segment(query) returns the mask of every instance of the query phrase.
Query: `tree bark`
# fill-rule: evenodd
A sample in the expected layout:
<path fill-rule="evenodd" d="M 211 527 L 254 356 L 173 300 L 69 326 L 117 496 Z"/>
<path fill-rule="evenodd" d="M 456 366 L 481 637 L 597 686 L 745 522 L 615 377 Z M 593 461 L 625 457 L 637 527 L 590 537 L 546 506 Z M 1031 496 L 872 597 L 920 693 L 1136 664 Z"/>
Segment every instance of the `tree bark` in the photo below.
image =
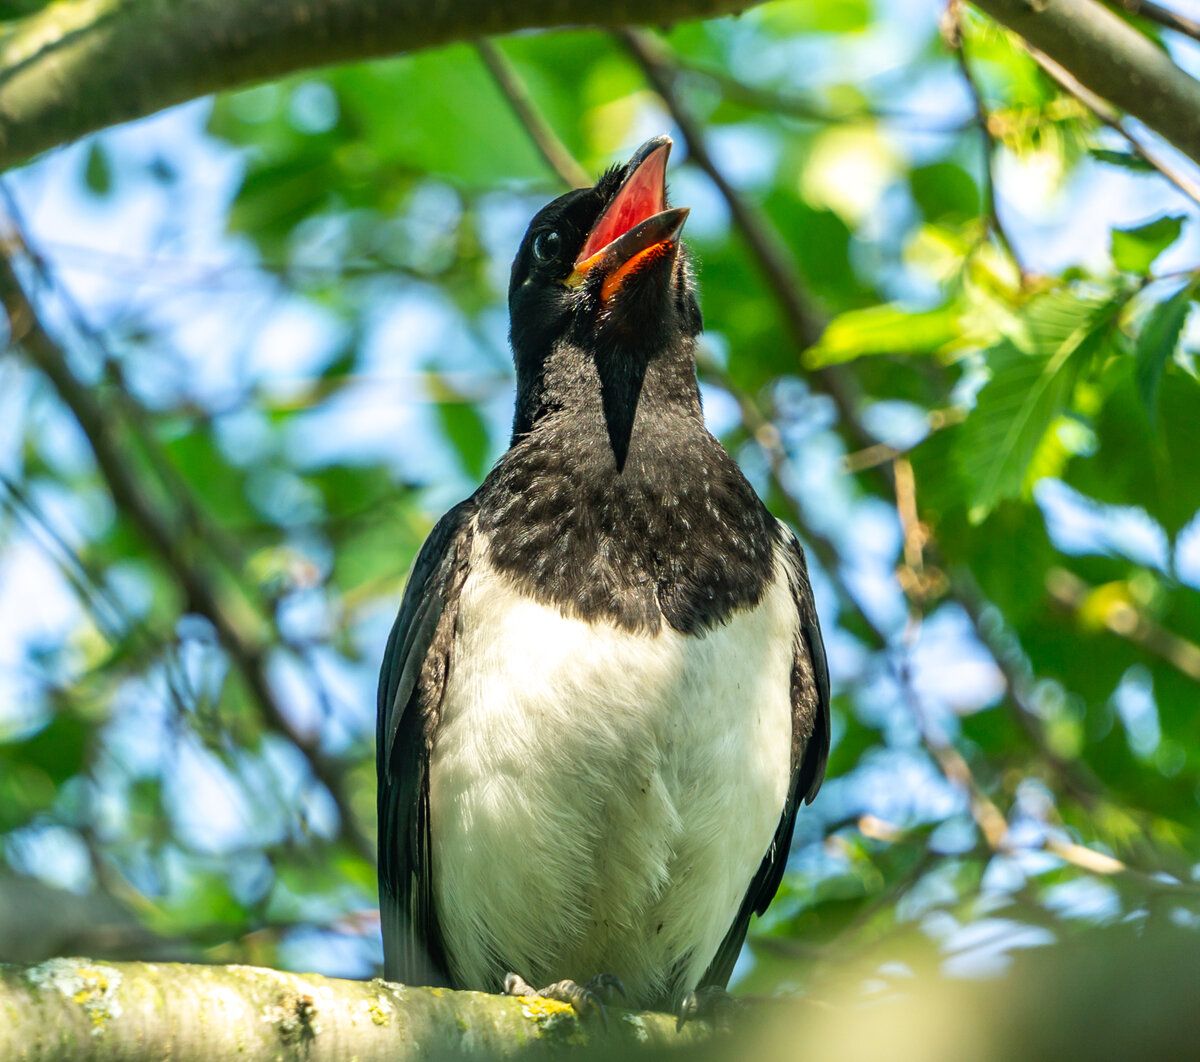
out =
<path fill-rule="evenodd" d="M 0 170 L 102 127 L 144 116 L 188 99 L 322 65 L 399 53 L 459 40 L 532 28 L 551 28 L 583 23 L 610 27 L 630 23 L 650 24 L 725 14 L 752 6 L 762 0 L 613 0 L 585 5 L 557 0 L 62 0 L 19 22 L 0 48 Z M 1087 87 L 1117 104 L 1200 163 L 1200 85 L 1143 35 L 1095 0 L 974 0 L 978 6 L 1064 66 Z"/>
<path fill-rule="evenodd" d="M 62 957 L 32 966 L 0 966 L 0 1062 L 160 1060 L 199 1062 L 232 1057 L 247 1061 L 284 1059 L 406 1062 L 419 1059 L 457 1057 L 510 1058 L 528 1053 L 555 1054 L 565 1046 L 600 1042 L 614 1055 L 637 1047 L 694 1046 L 705 1034 L 693 1023 L 677 1034 L 673 1017 L 611 1010 L 606 1034 L 598 1018 L 580 1021 L 570 1006 L 553 1001 L 404 986 L 381 981 L 357 982 L 250 967 L 108 962 Z"/>
<path fill-rule="evenodd" d="M 976 6 L 1023 37 L 1026 41 L 1068 70 L 1080 83 L 1144 123 L 1200 165 L 1200 83 L 1178 67 L 1162 49 L 1126 21 L 1095 0 L 971 0 Z"/>
<path fill-rule="evenodd" d="M 744 9 L 762 0 L 610 0 L 585 5 L 564 0 L 63 0 L 22 21 L 0 47 L 0 170 L 105 126 L 144 116 L 195 97 L 326 64 L 390 55 L 454 41 L 535 28 L 550 28 L 582 23 L 604 26 L 708 17 Z"/>

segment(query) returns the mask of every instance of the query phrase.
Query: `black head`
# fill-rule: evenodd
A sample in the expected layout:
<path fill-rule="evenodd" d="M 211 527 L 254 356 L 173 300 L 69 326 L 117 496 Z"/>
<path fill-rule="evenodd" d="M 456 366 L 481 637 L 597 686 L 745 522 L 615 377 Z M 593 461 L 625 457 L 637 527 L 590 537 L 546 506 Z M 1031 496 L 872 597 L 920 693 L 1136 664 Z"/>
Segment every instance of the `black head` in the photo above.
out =
<path fill-rule="evenodd" d="M 598 382 L 615 449 L 626 443 L 647 365 L 656 358 L 675 355 L 691 359 L 691 341 L 702 327 L 688 255 L 678 240 L 688 209 L 667 207 L 665 169 L 672 141 L 664 135 L 644 143 L 626 165 L 609 169 L 592 188 L 572 190 L 547 205 L 533 218 L 513 264 L 509 292 L 511 336 L 518 377 L 518 399 L 513 436 L 524 434 L 544 411 L 562 407 L 572 396 L 557 393 L 556 382 L 569 377 L 577 389 L 584 377 Z"/>

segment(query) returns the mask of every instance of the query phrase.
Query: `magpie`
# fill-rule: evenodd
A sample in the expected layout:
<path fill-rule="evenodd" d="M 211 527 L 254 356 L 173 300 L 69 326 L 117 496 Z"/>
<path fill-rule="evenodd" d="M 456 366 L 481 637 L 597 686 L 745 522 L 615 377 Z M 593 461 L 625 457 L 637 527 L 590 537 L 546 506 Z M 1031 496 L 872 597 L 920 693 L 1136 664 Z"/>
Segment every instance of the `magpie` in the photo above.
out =
<path fill-rule="evenodd" d="M 441 517 L 416 557 L 385 652 L 379 683 L 377 737 L 380 902 L 386 978 L 410 983 L 553 997 L 595 1005 L 597 989 L 618 985 L 633 1006 L 677 1010 L 705 991 L 723 994 L 754 913 L 762 913 L 780 885 L 799 804 L 812 801 L 824 777 L 830 739 L 828 671 L 803 551 L 792 532 L 769 513 L 735 463 L 705 427 L 696 375 L 696 338 L 702 327 L 692 266 L 679 236 L 689 209 L 668 207 L 665 174 L 671 139 L 652 139 L 594 185 L 559 196 L 534 217 L 515 257 L 508 294 L 517 385 L 511 444 L 476 492 Z"/>

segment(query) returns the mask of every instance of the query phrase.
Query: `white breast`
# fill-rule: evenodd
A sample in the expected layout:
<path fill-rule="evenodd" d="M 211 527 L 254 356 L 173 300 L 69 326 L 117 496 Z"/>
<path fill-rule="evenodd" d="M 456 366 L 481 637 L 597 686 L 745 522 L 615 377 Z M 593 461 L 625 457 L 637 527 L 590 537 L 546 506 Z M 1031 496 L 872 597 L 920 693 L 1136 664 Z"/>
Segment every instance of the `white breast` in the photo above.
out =
<path fill-rule="evenodd" d="M 459 605 L 455 646 L 430 772 L 433 871 L 439 917 L 453 974 L 466 987 L 493 988 L 510 968 L 536 985 L 612 972 L 622 979 L 635 1002 L 694 988 L 715 954 L 777 829 L 789 787 L 791 728 L 790 682 L 798 619 L 781 554 L 774 582 L 758 607 L 697 638 L 664 627 L 655 637 L 577 620 L 523 596 L 486 562 L 486 540 L 478 535 Z"/>

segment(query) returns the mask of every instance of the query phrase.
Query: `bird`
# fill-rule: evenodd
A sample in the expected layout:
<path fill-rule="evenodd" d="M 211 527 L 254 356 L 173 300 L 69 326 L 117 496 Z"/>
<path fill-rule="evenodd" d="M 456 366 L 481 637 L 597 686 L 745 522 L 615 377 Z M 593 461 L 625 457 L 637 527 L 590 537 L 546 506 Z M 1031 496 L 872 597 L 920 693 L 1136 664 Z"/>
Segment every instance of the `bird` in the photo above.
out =
<path fill-rule="evenodd" d="M 680 236 L 689 208 L 669 206 L 665 176 L 671 138 L 660 135 L 598 179 L 553 200 L 534 216 L 512 264 L 508 298 L 517 394 L 510 445 L 474 493 L 439 519 L 414 560 L 381 666 L 377 715 L 378 861 L 385 978 L 405 983 L 554 997 L 584 1010 L 619 991 L 629 1006 L 694 1014 L 704 999 L 723 997 L 753 914 L 762 914 L 781 884 L 799 806 L 813 799 L 824 778 L 830 743 L 830 689 L 827 663 L 804 553 L 792 530 L 769 513 L 737 465 L 705 426 L 695 363 L 702 323 L 694 266 Z"/>

